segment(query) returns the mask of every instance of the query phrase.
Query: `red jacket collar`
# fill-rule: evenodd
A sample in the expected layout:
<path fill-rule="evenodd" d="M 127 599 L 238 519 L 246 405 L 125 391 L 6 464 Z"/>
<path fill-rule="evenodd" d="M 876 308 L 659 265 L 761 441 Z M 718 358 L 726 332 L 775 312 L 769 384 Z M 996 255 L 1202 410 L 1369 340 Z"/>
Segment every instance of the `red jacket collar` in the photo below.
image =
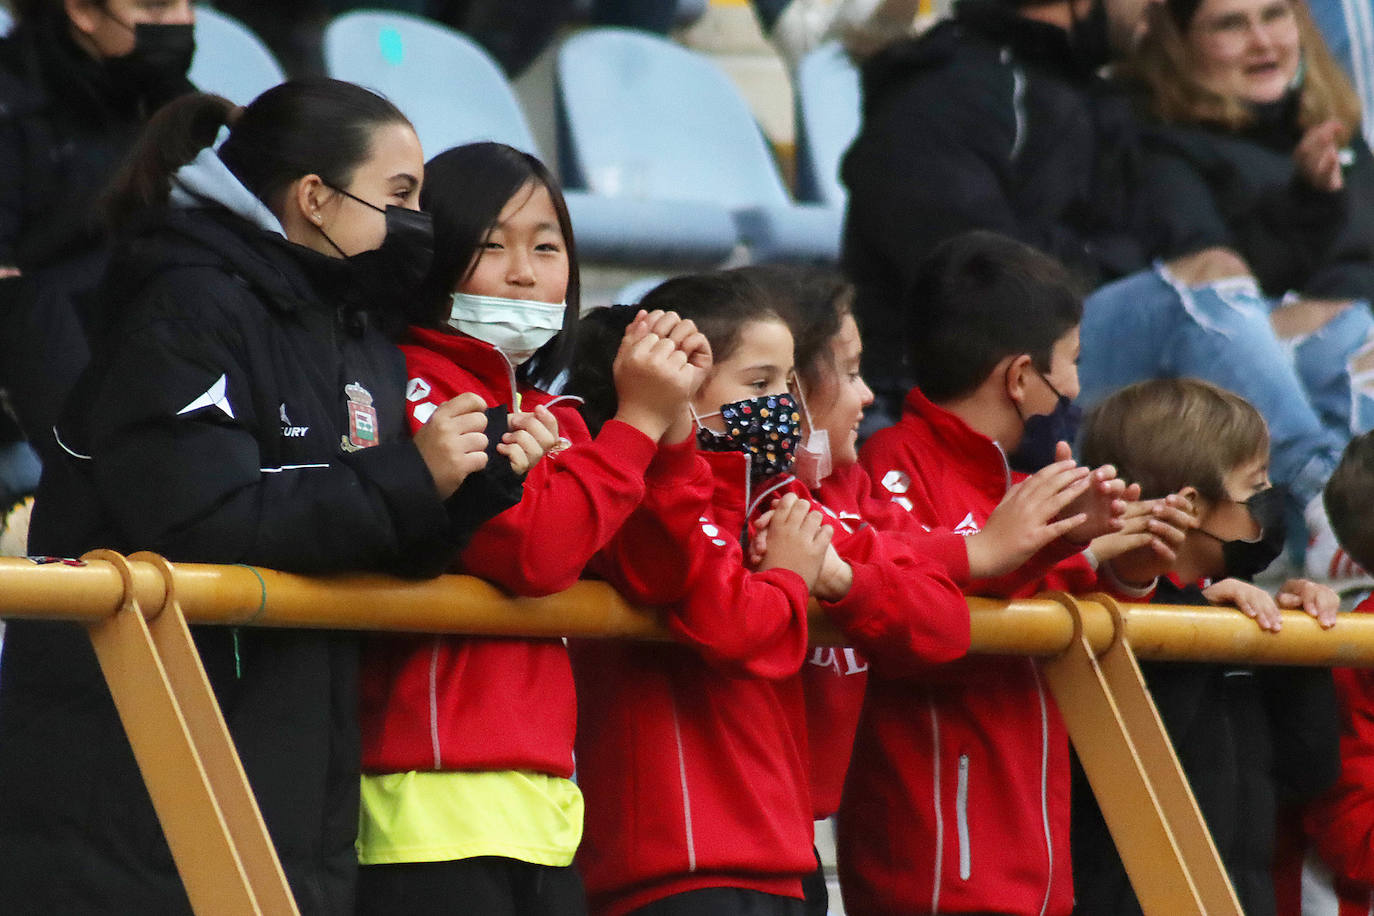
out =
<path fill-rule="evenodd" d="M 906 398 L 902 420 L 926 427 L 929 436 L 939 445 L 958 459 L 960 474 L 998 502 L 1013 482 L 1024 475 L 1013 475 L 1004 452 L 997 442 L 972 428 L 958 416 L 928 400 L 918 389 L 913 387 Z"/>
<path fill-rule="evenodd" d="M 498 402 L 507 403 L 502 393 L 511 392 L 509 407 L 514 407 L 514 395 L 524 390 L 515 380 L 514 367 L 501 351 L 486 342 L 464 334 L 419 326 L 411 326 L 408 330 L 409 342 L 442 356 L 473 376 L 498 398 Z"/>

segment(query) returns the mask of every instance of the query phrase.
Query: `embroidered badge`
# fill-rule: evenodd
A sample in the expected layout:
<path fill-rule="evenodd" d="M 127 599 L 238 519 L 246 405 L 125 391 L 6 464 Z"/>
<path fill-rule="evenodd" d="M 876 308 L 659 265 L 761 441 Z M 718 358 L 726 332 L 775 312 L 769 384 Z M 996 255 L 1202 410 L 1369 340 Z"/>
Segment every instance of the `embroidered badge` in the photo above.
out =
<path fill-rule="evenodd" d="M 349 426 L 349 435 L 341 438 L 341 446 L 346 451 L 356 451 L 378 444 L 377 412 L 372 405 L 373 397 L 361 384 L 354 382 L 345 386 L 344 392 L 348 398 Z"/>

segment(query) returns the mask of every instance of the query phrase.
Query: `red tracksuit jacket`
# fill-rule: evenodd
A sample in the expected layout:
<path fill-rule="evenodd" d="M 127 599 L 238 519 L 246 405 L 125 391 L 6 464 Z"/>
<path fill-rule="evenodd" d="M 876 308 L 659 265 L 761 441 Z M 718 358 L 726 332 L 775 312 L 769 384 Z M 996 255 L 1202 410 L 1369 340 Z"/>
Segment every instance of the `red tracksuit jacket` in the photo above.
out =
<path fill-rule="evenodd" d="M 367 772 L 524 769 L 565 777 L 572 775 L 576 704 L 570 661 L 562 640 L 399 636 L 370 639 L 365 650 L 361 686 L 363 765 Z M 461 555 L 457 570 L 484 578 L 518 595 L 545 595 L 567 588 L 578 579 L 589 558 L 608 543 L 646 495 L 646 478 L 670 482 L 690 466 L 690 457 L 667 461 L 653 441 L 628 425 L 610 420 L 594 441 L 576 410 L 528 387 L 520 392 L 523 409 L 550 402 L 566 447 L 548 454 L 528 473 L 521 502 L 482 526 Z M 475 338 L 415 327 L 404 350 L 410 378 L 407 391 L 412 431 L 420 427 L 436 406 L 461 393 L 475 391 L 491 406 L 513 404 L 515 380 L 511 365 L 498 350 Z"/>
<path fill-rule="evenodd" d="M 1300 868 L 1300 856 L 1281 864 L 1278 884 L 1281 912 L 1309 916 L 1367 916 L 1374 911 L 1374 669 L 1333 669 L 1340 709 L 1341 725 L 1340 749 L 1341 770 L 1338 782 L 1306 808 L 1303 824 L 1311 849 L 1318 856 L 1307 864 L 1300 909 L 1296 893 L 1285 894 L 1285 868 Z M 1374 613 L 1374 595 L 1369 596 L 1356 608 L 1356 612 Z M 1295 880 L 1290 890 L 1297 891 Z"/>
<path fill-rule="evenodd" d="M 981 656 L 939 666 L 912 664 L 888 677 L 874 665 L 838 821 L 838 856 L 846 909 L 851 914 L 990 912 L 1055 916 L 1071 912 L 1073 900 L 1069 838 L 1069 777 L 1067 733 L 1034 661 L 1028 658 Z M 898 424 L 875 435 L 864 447 L 861 460 L 873 479 L 926 528 L 976 533 L 1015 480 L 998 445 L 913 390 Z M 1052 545 L 1008 578 L 968 584 L 969 594 L 1027 596 L 1047 587 L 1080 593 L 1096 587 L 1096 575 L 1076 547 L 1063 543 Z"/>
<path fill-rule="evenodd" d="M 594 645 L 576 650 L 582 729 L 579 739 L 579 780 L 588 799 L 587 831 L 580 857 L 594 911 L 619 914 L 668 895 L 702 887 L 737 886 L 788 896 L 800 896 L 800 877 L 813 870 L 810 782 L 818 775 L 806 756 L 809 745 L 801 679 L 795 676 L 806 654 L 806 594 L 797 576 L 783 571 L 746 572 L 738 535 L 750 519 L 785 491 L 812 498 L 794 478 L 783 478 L 756 496 L 749 494 L 743 455 L 711 453 L 701 459 L 715 471 L 711 506 L 679 550 L 684 557 L 701 556 L 698 576 L 665 619 L 679 640 L 694 648 Z M 968 646 L 968 615 L 961 593 L 943 572 L 943 563 L 878 533 L 846 509 L 823 506 L 835 531 L 834 546 L 855 571 L 850 593 L 825 608 L 848 635 L 876 644 L 890 643 L 935 662 L 959 656 Z M 638 600 L 653 601 L 641 583 L 621 587 Z M 846 750 L 822 759 L 831 776 Z M 963 543 L 945 542 L 950 553 L 967 561 Z M 787 590 L 759 588 L 762 579 Z M 598 791 L 615 802 L 597 805 Z"/>
<path fill-rule="evenodd" d="M 868 474 L 858 464 L 835 469 L 810 496 L 850 536 L 837 536 L 834 544 L 855 570 L 855 589 L 840 603 L 822 605 L 846 635 L 850 646 L 815 646 L 802 672 L 807 711 L 813 817 L 821 820 L 837 812 L 865 692 L 870 654 L 882 670 L 903 669 L 915 658 L 930 663 L 953 660 L 967 651 L 969 636 L 968 609 L 960 588 L 968 584 L 967 552 L 963 537 L 948 531 L 928 533 L 908 513 L 884 496 L 874 495 Z M 880 558 L 872 552 L 880 547 L 886 554 Z M 877 544 L 868 542 L 877 533 Z"/>
<path fill-rule="evenodd" d="M 700 453 L 691 484 L 677 488 L 678 505 L 695 507 L 663 519 L 647 509 L 634 514 L 616 548 L 605 552 L 594 565 L 632 601 L 665 605 L 664 621 L 681 645 L 600 641 L 575 643 L 573 654 L 579 685 L 578 780 L 587 802 L 584 836 L 578 859 L 594 914 L 621 914 L 668 896 L 700 888 L 730 886 L 800 898 L 801 877 L 814 869 L 803 700 L 797 672 L 806 654 L 808 593 L 802 578 L 784 569 L 753 573 L 744 568 L 741 536 L 750 513 L 746 457 L 739 453 Z"/>

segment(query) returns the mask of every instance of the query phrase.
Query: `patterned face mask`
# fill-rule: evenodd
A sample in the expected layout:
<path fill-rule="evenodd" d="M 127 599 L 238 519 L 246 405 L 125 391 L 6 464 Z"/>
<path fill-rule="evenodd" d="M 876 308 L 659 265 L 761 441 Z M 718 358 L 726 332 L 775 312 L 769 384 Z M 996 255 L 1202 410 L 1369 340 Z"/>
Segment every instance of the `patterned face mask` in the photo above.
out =
<path fill-rule="evenodd" d="M 740 451 L 750 456 L 750 475 L 754 483 L 790 470 L 801 434 L 801 420 L 795 400 L 789 393 L 764 395 L 723 405 L 718 413 L 698 415 L 697 442 L 703 451 Z M 701 419 L 717 415 L 721 417 L 725 427 L 725 432 L 717 432 L 699 424 Z"/>

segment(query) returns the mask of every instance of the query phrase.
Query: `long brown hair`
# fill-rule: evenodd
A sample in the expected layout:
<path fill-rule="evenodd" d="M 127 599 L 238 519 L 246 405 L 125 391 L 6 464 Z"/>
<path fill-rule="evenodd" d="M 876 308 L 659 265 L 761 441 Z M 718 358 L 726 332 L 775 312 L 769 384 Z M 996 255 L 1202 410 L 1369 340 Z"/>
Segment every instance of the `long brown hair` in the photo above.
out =
<path fill-rule="evenodd" d="M 1183 29 L 1165 3 L 1149 4 L 1149 28 L 1124 72 L 1149 89 L 1152 112 L 1166 123 L 1210 123 L 1231 130 L 1243 129 L 1254 120 L 1253 110 L 1241 100 L 1208 89 L 1195 79 Z M 1334 117 L 1346 126 L 1340 142 L 1345 143 L 1360 130 L 1361 106 L 1353 87 L 1331 55 L 1303 0 L 1287 0 L 1296 19 L 1305 74 L 1300 92 L 1298 122 L 1303 131 Z"/>

